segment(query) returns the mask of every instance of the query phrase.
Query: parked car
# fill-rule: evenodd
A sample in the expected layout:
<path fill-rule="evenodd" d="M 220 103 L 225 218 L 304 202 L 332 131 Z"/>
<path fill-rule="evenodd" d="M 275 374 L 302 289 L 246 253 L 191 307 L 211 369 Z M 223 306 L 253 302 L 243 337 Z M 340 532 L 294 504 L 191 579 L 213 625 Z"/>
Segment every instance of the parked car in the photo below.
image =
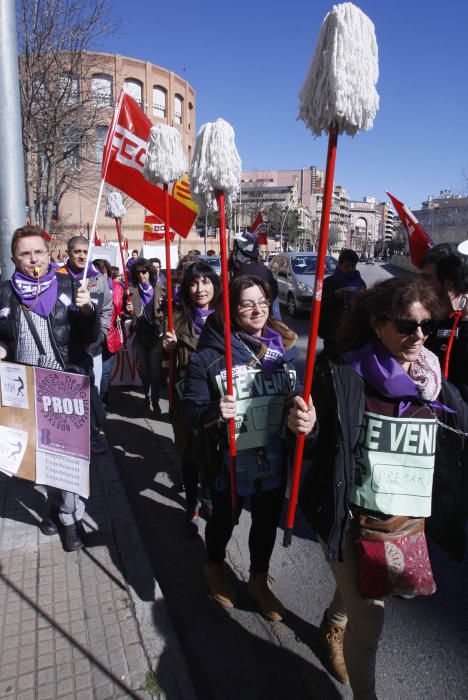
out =
<path fill-rule="evenodd" d="M 264 263 L 265 266 L 269 267 L 270 263 L 272 260 L 277 254 L 278 253 L 271 253 L 267 255 L 265 260 Z"/>
<path fill-rule="evenodd" d="M 198 258 L 200 261 L 209 265 L 214 268 L 215 271 L 220 277 L 221 273 L 221 260 L 220 256 L 212 255 L 214 256 L 203 255 L 199 255 Z"/>
<path fill-rule="evenodd" d="M 315 282 L 315 275 L 317 263 L 317 253 L 293 253 L 276 254 L 270 263 L 270 268 L 278 283 L 279 297 L 280 303 L 286 304 L 289 314 L 296 317 L 301 311 L 311 311 L 313 289 Z M 333 273 L 337 266 L 337 262 L 332 256 L 326 256 L 325 275 Z"/>

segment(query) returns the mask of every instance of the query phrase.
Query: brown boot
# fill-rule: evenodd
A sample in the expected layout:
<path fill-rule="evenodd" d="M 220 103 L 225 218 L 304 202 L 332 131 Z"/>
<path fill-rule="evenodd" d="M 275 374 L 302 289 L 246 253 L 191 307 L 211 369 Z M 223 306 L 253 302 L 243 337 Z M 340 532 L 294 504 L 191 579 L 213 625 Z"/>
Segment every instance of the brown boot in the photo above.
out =
<path fill-rule="evenodd" d="M 224 608 L 233 608 L 235 604 L 236 594 L 234 587 L 228 578 L 224 563 L 218 564 L 212 564 L 206 563 L 204 569 L 204 576 L 210 592 L 211 597 Z"/>
<path fill-rule="evenodd" d="M 328 653 L 329 665 L 331 673 L 340 683 L 349 684 L 349 679 L 345 663 L 343 652 L 343 643 L 345 628 L 334 626 L 328 621 L 326 610 L 320 624 L 319 631 L 319 637 L 322 645 Z"/>
<path fill-rule="evenodd" d="M 250 578 L 247 584 L 247 589 L 249 594 L 256 602 L 263 616 L 270 621 L 280 621 L 283 619 L 285 612 L 283 605 L 273 593 L 268 584 L 268 573 L 251 573 Z"/>

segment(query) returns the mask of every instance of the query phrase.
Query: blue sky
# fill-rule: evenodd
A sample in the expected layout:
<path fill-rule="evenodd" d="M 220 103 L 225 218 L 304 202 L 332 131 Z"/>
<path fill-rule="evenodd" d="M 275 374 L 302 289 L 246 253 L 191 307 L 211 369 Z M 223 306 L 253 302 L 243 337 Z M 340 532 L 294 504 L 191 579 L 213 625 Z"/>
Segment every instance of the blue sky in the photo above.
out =
<path fill-rule="evenodd" d="M 323 0 L 304 0 L 286 1 L 240 0 L 233 4 L 202 0 L 158 2 L 147 0 L 111 0 L 113 11 L 122 23 L 120 35 L 102 45 L 100 49 L 147 60 L 174 71 L 189 81 L 197 94 L 197 129 L 205 122 L 221 116 L 233 125 L 244 170 L 283 169 L 325 165 L 327 137 L 316 139 L 297 118 L 298 95 L 314 50 L 321 22 L 334 3 Z M 380 95 L 380 107 L 372 131 L 360 133 L 354 138 L 343 135 L 338 144 L 335 183 L 344 185 L 354 200 L 370 194 L 382 202 L 386 188 L 415 209 L 429 195 L 448 188 L 464 194 L 468 189 L 468 1 L 453 0 L 443 3 L 432 0 L 363 0 L 357 5 L 374 21 L 379 49 L 380 78 L 377 88 Z"/>

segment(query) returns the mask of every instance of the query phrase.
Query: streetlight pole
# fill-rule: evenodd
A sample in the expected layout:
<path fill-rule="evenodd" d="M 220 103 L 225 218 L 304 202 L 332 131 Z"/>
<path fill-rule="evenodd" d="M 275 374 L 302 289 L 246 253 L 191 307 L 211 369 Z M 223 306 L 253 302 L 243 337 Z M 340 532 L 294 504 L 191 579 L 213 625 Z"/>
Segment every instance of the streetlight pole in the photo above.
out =
<path fill-rule="evenodd" d="M 288 207 L 283 218 L 280 231 L 280 252 L 283 252 L 283 231 L 286 220 L 288 215 L 291 208 L 291 204 L 288 204 Z"/>

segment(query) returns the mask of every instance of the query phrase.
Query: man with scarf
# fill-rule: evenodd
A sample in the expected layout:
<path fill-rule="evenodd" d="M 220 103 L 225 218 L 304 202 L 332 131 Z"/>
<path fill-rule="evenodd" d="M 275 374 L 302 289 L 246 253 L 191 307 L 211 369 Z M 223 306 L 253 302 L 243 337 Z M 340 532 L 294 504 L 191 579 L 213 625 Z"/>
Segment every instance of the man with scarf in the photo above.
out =
<path fill-rule="evenodd" d="M 15 271 L 11 279 L 0 284 L 0 359 L 57 370 L 82 371 L 89 365 L 85 347 L 96 340 L 99 335 L 99 319 L 88 291 L 78 286 L 71 277 L 57 274 L 49 261 L 48 239 L 43 231 L 38 227 L 28 225 L 18 229 L 13 234 L 11 248 Z M 64 530 L 64 544 L 67 551 L 75 551 L 83 546 L 78 526 L 84 514 L 84 504 L 77 494 L 60 491 L 59 517 Z M 50 488 L 42 487 L 47 506 L 40 528 L 44 534 L 51 535 L 57 533 L 57 527 L 51 517 Z"/>
<path fill-rule="evenodd" d="M 354 295 L 358 290 L 366 288 L 366 284 L 356 268 L 359 258 L 356 252 L 350 249 L 342 249 L 338 259 L 338 265 L 334 273 L 325 279 L 323 285 L 321 311 L 319 325 L 319 335 L 324 341 L 324 350 L 331 356 L 336 356 L 336 332 L 342 316 L 349 307 Z"/>
<path fill-rule="evenodd" d="M 101 333 L 97 340 L 89 346 L 88 351 L 93 359 L 93 381 L 96 392 L 92 391 L 92 433 L 91 446 L 94 454 L 102 454 L 107 450 L 100 437 L 99 425 L 101 427 L 105 419 L 99 397 L 102 374 L 102 355 L 111 322 L 112 312 L 112 293 L 108 285 L 106 277 L 90 263 L 87 272 L 88 284 L 91 300 L 96 308 L 100 319 Z M 88 256 L 89 241 L 82 236 L 74 236 L 67 242 L 68 261 L 56 271 L 60 274 L 70 275 L 79 285 L 83 279 Z"/>

